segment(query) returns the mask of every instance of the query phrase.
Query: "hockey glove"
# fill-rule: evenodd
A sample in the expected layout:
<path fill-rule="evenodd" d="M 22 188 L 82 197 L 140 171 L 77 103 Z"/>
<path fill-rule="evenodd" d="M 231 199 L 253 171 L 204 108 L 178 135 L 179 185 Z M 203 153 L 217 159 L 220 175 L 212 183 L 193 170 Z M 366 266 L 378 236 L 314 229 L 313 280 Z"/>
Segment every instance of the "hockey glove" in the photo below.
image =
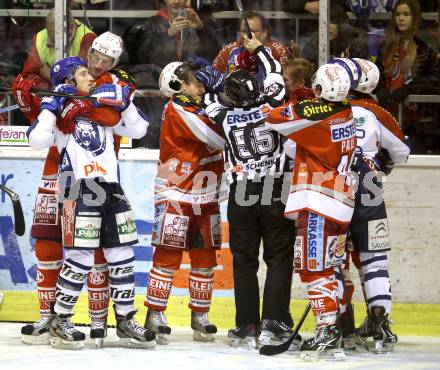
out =
<path fill-rule="evenodd" d="M 258 65 L 257 60 L 254 54 L 251 54 L 248 50 L 244 50 L 238 54 L 235 64 L 236 69 L 244 69 L 250 72 L 251 73 L 256 74 L 257 72 Z"/>
<path fill-rule="evenodd" d="M 130 103 L 130 94 L 131 90 L 130 86 L 122 86 L 119 84 L 104 84 L 97 87 L 92 91 L 91 96 L 94 97 L 103 97 L 116 100 L 122 101 L 124 104 L 124 107 L 112 106 L 119 111 L 123 111 L 127 108 Z M 98 102 L 94 102 L 93 105 L 96 107 L 101 107 L 106 105 Z"/>
<path fill-rule="evenodd" d="M 195 71 L 195 76 L 198 80 L 204 84 L 208 92 L 219 93 L 223 91 L 223 87 L 224 83 L 225 75 L 213 67 L 211 66 L 207 66 L 199 70 Z"/>
<path fill-rule="evenodd" d="M 35 80 L 28 80 L 23 78 L 22 74 L 18 74 L 12 85 L 12 90 L 14 98 L 19 107 L 21 111 L 30 122 L 33 122 L 40 112 L 41 99 L 30 92 L 35 85 Z"/>
<path fill-rule="evenodd" d="M 65 107 L 61 113 L 60 117 L 57 117 L 57 128 L 65 134 L 69 134 L 75 132 L 75 118 L 79 118 L 83 114 L 90 112 L 94 108 L 92 103 L 88 100 L 72 99 L 67 103 Z"/>
<path fill-rule="evenodd" d="M 131 89 L 130 93 L 130 97 L 133 95 L 136 89 L 136 82 L 134 76 L 130 73 L 122 69 L 118 68 L 118 69 L 111 70 L 110 73 L 114 75 L 121 81 L 123 87 L 126 83 Z"/>
<path fill-rule="evenodd" d="M 52 96 L 48 96 L 43 98 L 41 106 L 41 110 L 47 109 L 48 110 L 55 114 L 59 113 L 63 110 L 63 106 L 67 98 L 68 97 Z M 54 91 L 69 94 L 76 94 L 77 91 L 74 85 L 68 84 L 60 84 L 55 87 Z"/>
<path fill-rule="evenodd" d="M 386 149 L 382 148 L 381 148 L 375 156 L 373 160 L 377 164 L 379 168 L 384 174 L 388 176 L 390 174 L 394 167 L 394 163 L 391 158 L 390 159 L 389 153 Z"/>
<path fill-rule="evenodd" d="M 202 68 L 213 65 L 211 63 L 211 62 L 204 58 L 195 55 L 188 57 L 188 62 L 193 66 L 196 68 Z"/>

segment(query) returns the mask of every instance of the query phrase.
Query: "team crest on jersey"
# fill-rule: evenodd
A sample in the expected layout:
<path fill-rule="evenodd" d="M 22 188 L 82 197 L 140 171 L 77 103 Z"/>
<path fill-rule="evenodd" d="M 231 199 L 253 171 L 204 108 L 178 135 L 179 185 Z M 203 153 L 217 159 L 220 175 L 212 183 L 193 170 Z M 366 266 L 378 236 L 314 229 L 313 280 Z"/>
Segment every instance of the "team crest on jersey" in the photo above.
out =
<path fill-rule="evenodd" d="M 106 139 L 105 132 L 102 138 L 97 124 L 93 122 L 81 121 L 77 122 L 75 131 L 73 132 L 73 136 L 75 140 L 82 148 L 96 156 L 100 155 L 105 151 L 106 147 Z"/>

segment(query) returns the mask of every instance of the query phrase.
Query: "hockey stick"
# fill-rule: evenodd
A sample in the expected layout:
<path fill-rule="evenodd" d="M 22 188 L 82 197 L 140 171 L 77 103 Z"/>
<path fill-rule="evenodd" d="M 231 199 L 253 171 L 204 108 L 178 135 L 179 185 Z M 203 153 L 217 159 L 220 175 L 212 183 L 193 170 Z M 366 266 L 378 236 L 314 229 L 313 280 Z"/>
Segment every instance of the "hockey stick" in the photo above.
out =
<path fill-rule="evenodd" d="M 25 229 L 25 222 L 23 214 L 23 212 L 20 200 L 19 195 L 10 189 L 5 186 L 1 184 L 0 185 L 0 189 L 4 191 L 11 199 L 13 207 L 14 215 L 14 227 L 16 235 L 20 236 L 24 235 Z"/>
<path fill-rule="evenodd" d="M 248 38 L 251 39 L 253 38 L 248 21 L 245 15 L 243 7 L 242 2 L 241 0 L 235 0 L 236 2 L 237 7 L 240 13 L 242 21 L 244 22 L 244 27 Z"/>
<path fill-rule="evenodd" d="M 264 345 L 260 348 L 259 352 L 263 355 L 270 356 L 282 353 L 288 350 L 290 346 L 293 341 L 297 336 L 311 308 L 311 303 L 309 302 L 304 311 L 300 319 L 291 336 L 284 342 L 278 345 Z"/>
<path fill-rule="evenodd" d="M 77 95 L 64 93 L 55 91 L 40 89 L 32 89 L 31 91 L 35 94 L 41 96 L 55 96 L 66 97 L 74 99 L 82 99 L 97 102 L 104 105 L 115 106 L 123 107 L 125 102 L 118 100 L 109 98 L 101 97 L 93 97 L 89 95 Z"/>
<path fill-rule="evenodd" d="M 4 108 L 0 108 L 0 114 L 8 112 L 19 108 L 20 107 L 16 104 L 14 105 L 12 105 Z"/>

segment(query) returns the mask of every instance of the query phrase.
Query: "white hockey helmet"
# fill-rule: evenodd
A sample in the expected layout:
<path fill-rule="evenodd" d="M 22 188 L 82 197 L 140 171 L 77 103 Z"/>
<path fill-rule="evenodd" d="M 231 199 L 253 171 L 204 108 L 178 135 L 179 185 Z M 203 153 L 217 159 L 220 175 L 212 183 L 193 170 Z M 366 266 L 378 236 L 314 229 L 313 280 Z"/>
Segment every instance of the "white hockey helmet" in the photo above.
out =
<path fill-rule="evenodd" d="M 94 39 L 91 49 L 95 50 L 101 53 L 114 59 L 113 68 L 117 64 L 120 57 L 123 52 L 123 43 L 122 38 L 113 33 L 107 31 Z"/>
<path fill-rule="evenodd" d="M 328 63 L 335 63 L 341 65 L 348 73 L 350 77 L 351 85 L 351 89 L 356 89 L 358 86 L 359 81 L 362 75 L 362 69 L 358 62 L 356 60 L 347 58 L 334 58 L 328 61 Z"/>
<path fill-rule="evenodd" d="M 358 87 L 354 90 L 361 92 L 369 94 L 376 88 L 379 82 L 380 77 L 380 73 L 379 69 L 376 64 L 371 61 L 365 59 L 353 58 L 361 67 L 362 71 L 362 75 L 359 82 Z"/>
<path fill-rule="evenodd" d="M 164 67 L 160 75 L 159 80 L 159 87 L 162 94 L 168 97 L 172 97 L 175 94 L 181 92 L 182 88 L 182 81 L 178 78 L 176 74 L 176 70 L 183 65 L 183 62 L 171 62 Z"/>
<path fill-rule="evenodd" d="M 314 92 L 317 97 L 330 101 L 341 101 L 347 97 L 351 84 L 349 73 L 340 65 L 331 63 L 322 65 L 317 71 L 314 79 L 312 83 L 312 87 Z"/>

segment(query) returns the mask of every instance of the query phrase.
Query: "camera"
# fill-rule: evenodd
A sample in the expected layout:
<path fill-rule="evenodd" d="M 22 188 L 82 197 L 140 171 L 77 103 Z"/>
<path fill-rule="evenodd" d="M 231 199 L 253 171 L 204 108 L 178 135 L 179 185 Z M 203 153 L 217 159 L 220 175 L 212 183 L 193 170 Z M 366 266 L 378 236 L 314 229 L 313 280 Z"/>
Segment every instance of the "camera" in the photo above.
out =
<path fill-rule="evenodd" d="M 181 17 L 187 18 L 187 11 L 184 9 L 180 9 L 178 12 L 178 16 Z"/>

